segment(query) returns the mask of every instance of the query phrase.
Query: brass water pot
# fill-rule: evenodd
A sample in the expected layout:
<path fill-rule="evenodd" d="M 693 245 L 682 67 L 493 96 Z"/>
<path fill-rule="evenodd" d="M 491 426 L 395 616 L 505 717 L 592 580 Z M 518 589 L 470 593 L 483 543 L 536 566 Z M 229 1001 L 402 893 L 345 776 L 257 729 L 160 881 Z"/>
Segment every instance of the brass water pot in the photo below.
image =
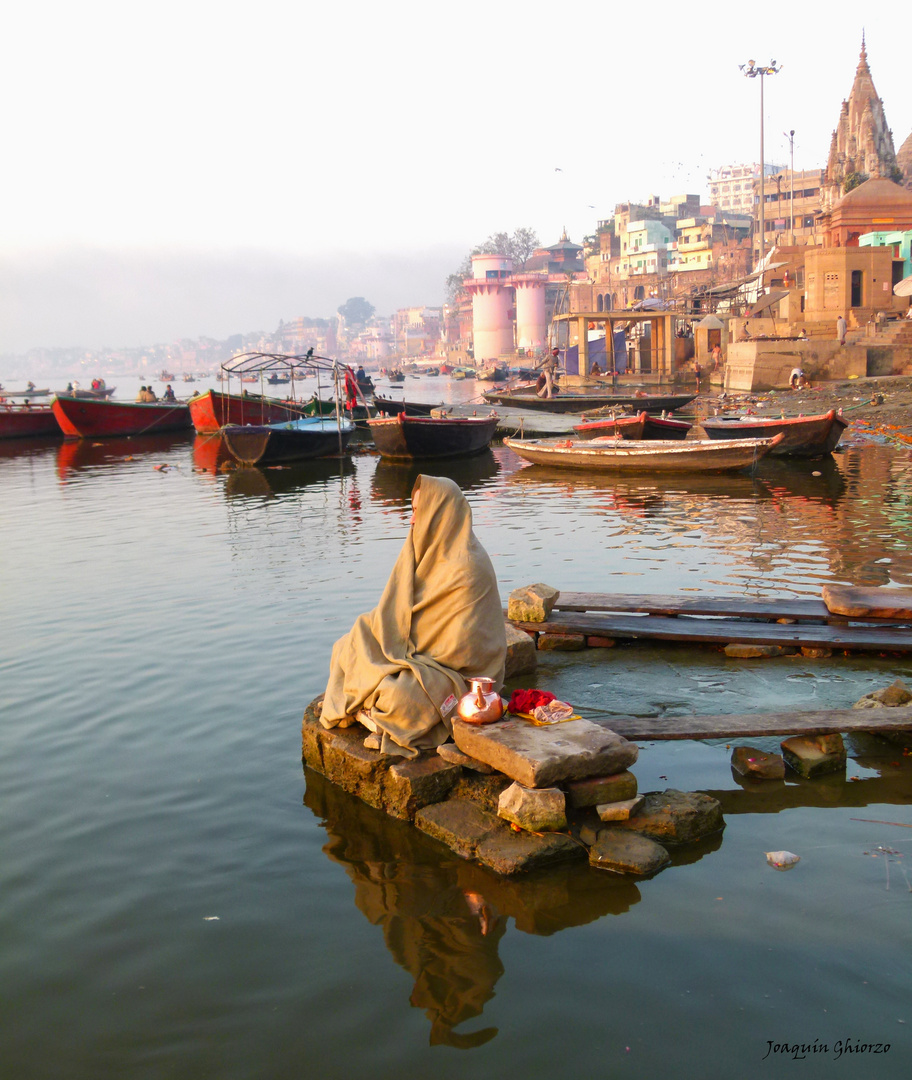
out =
<path fill-rule="evenodd" d="M 503 715 L 503 702 L 499 694 L 494 689 L 494 680 L 486 677 L 469 679 L 470 689 L 458 702 L 457 711 L 460 718 L 469 723 L 480 724 L 490 723 L 501 719 Z"/>

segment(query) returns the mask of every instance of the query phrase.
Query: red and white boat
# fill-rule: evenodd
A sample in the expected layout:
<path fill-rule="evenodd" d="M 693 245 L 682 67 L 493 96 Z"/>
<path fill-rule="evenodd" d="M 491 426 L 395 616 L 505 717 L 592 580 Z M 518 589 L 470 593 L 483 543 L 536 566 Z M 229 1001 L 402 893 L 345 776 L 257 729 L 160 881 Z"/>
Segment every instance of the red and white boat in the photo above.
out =
<path fill-rule="evenodd" d="M 49 404 L 33 405 L 0 403 L 0 439 L 52 436 L 60 436 L 61 430 Z"/>
<path fill-rule="evenodd" d="M 188 429 L 192 426 L 188 404 L 178 402 L 130 403 L 99 399 L 89 399 L 59 393 L 53 401 L 51 408 L 64 435 L 69 438 L 129 436 Z"/>
<path fill-rule="evenodd" d="M 265 425 L 285 422 L 313 414 L 316 410 L 313 400 L 299 403 L 285 401 L 253 394 L 232 394 L 213 389 L 197 395 L 188 402 L 192 424 L 198 434 L 214 434 L 226 426 L 240 426 L 248 424 Z"/>

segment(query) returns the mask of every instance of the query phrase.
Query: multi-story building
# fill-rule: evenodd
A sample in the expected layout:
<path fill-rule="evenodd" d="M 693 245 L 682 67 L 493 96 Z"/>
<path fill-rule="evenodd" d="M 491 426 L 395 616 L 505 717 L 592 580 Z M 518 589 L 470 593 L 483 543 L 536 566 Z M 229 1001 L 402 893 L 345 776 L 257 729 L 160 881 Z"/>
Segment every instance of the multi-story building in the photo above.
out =
<path fill-rule="evenodd" d="M 754 214 L 757 202 L 756 188 L 761 176 L 761 166 L 757 162 L 748 164 L 735 164 L 723 166 L 713 170 L 708 177 L 711 204 L 723 210 L 740 214 Z M 767 176 L 781 171 L 783 166 L 767 164 L 764 170 Z"/>

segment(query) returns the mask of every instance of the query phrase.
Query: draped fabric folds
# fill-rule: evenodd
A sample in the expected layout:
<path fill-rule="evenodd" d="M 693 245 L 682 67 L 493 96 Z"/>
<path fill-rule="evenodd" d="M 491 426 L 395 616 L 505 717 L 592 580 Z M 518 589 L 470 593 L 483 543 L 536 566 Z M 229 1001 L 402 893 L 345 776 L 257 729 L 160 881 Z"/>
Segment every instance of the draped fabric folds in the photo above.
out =
<path fill-rule="evenodd" d="M 446 478 L 420 475 L 412 492 L 415 509 L 412 527 L 376 608 L 358 618 L 350 632 L 334 644 L 320 721 L 327 729 L 349 721 L 365 708 L 382 738 L 382 750 L 410 757 L 446 741 L 450 733 L 450 716 L 471 677 L 488 676 L 502 687 L 506 649 L 504 617 L 492 563 L 473 531 L 471 510 L 458 485 Z"/>

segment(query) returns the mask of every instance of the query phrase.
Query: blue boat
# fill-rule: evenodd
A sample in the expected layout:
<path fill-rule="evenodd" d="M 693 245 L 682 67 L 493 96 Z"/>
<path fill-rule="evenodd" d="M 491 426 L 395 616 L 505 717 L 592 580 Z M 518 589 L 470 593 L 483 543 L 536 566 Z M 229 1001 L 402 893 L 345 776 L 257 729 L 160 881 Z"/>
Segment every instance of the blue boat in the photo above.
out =
<path fill-rule="evenodd" d="M 244 464 L 268 465 L 325 456 L 344 452 L 355 429 L 353 421 L 323 416 L 302 418 L 269 425 L 234 425 L 223 427 L 221 432 L 225 446 L 234 458 Z"/>

